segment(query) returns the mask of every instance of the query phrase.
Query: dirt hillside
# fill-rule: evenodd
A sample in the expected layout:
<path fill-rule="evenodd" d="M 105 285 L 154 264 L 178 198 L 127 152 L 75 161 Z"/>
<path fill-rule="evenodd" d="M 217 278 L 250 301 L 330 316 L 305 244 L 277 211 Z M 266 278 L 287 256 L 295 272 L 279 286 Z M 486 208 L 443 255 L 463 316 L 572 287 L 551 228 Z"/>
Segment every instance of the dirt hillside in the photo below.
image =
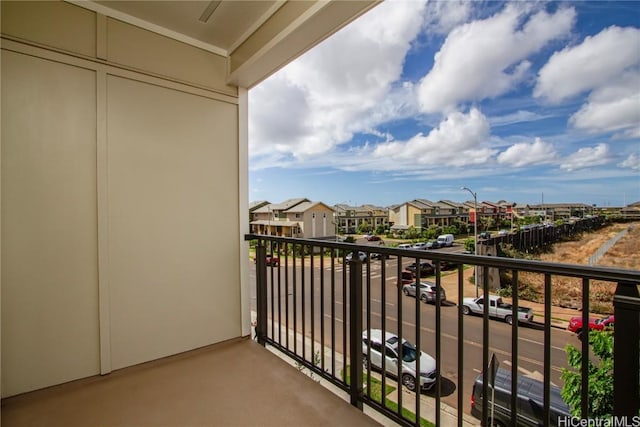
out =
<path fill-rule="evenodd" d="M 623 230 L 628 229 L 627 233 L 610 249 L 603 256 L 596 265 L 616 268 L 636 270 L 640 270 L 640 223 L 614 224 L 592 233 L 585 233 L 579 241 L 566 242 L 554 244 L 553 252 L 541 255 L 539 260 L 572 264 L 589 265 L 589 259 L 597 250 Z M 553 304 L 565 307 L 581 308 L 582 286 L 581 279 L 554 276 L 552 283 L 552 296 Z M 597 281 L 592 281 L 590 285 L 590 311 L 597 313 L 612 313 L 613 309 L 612 302 L 616 283 Z M 540 274 L 521 274 L 521 291 L 523 285 L 530 288 L 528 293 L 532 295 L 538 295 L 540 300 L 543 293 L 544 279 Z"/>

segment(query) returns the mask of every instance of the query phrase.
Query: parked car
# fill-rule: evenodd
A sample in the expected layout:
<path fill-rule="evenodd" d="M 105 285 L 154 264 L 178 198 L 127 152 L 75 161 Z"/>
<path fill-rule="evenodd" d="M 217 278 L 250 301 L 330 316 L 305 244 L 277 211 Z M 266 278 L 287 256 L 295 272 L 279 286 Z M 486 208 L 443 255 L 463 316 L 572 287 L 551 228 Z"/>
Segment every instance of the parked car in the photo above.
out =
<path fill-rule="evenodd" d="M 509 231 L 504 229 L 500 230 L 499 229 L 498 235 L 500 236 L 504 236 L 509 234 Z"/>
<path fill-rule="evenodd" d="M 389 259 L 390 257 L 391 256 L 387 254 L 375 253 L 371 253 L 370 256 L 371 259 L 380 260 L 385 259 Z"/>
<path fill-rule="evenodd" d="M 267 266 L 276 267 L 279 265 L 279 259 L 278 257 L 274 257 L 271 255 L 267 254 L 265 257 L 265 261 Z M 257 262 L 257 258 L 254 257 L 254 263 L 256 263 Z"/>
<path fill-rule="evenodd" d="M 614 314 L 603 318 L 595 319 L 597 318 L 589 318 L 589 330 L 602 330 L 609 327 L 613 327 L 615 322 Z M 577 334 L 580 335 L 582 331 L 583 327 L 582 317 L 571 317 L 568 327 L 568 330 Z"/>
<path fill-rule="evenodd" d="M 426 244 L 426 249 L 437 249 L 443 246 L 437 241 L 433 240 L 432 241 L 428 241 Z"/>
<path fill-rule="evenodd" d="M 415 243 L 412 247 L 412 249 L 423 250 L 425 250 L 427 247 L 427 243 L 425 242 L 418 242 L 420 243 Z"/>
<path fill-rule="evenodd" d="M 422 351 L 418 354 L 416 347 L 407 340 L 401 340 L 394 334 L 377 329 L 372 329 L 370 338 L 365 330 L 362 335 L 363 363 L 371 365 L 372 368 L 382 369 L 383 353 L 385 358 L 385 369 L 387 374 L 400 377 L 401 382 L 411 391 L 415 391 L 418 387 L 422 390 L 428 390 L 432 388 L 436 379 L 435 359 Z M 416 374 L 416 360 L 420 358 L 420 373 Z M 399 367 L 399 356 L 401 346 L 402 360 Z M 415 379 L 419 378 L 419 382 Z"/>
<path fill-rule="evenodd" d="M 382 239 L 378 236 L 374 235 L 365 235 L 364 238 L 368 241 L 379 241 Z"/>
<path fill-rule="evenodd" d="M 448 261 L 440 261 L 440 269 L 444 271 L 453 269 L 458 268 L 459 264 L 454 262 Z"/>
<path fill-rule="evenodd" d="M 434 303 L 436 302 L 437 288 L 435 283 L 427 282 L 420 282 L 419 298 L 422 302 L 427 303 L 427 302 Z M 416 282 L 412 282 L 403 286 L 403 293 L 407 296 L 416 296 Z M 440 291 L 440 298 L 441 302 L 446 301 L 446 295 L 445 291 L 441 286 Z"/>
<path fill-rule="evenodd" d="M 419 273 L 420 277 L 431 275 L 435 272 L 435 268 L 431 263 L 427 262 L 420 262 L 419 264 L 414 262 L 405 268 L 412 272 L 416 277 L 418 274 L 418 267 L 420 271 Z"/>
<path fill-rule="evenodd" d="M 518 375 L 517 380 L 517 426 L 544 426 L 544 390 L 542 382 L 534 378 Z M 494 381 L 493 416 L 493 422 L 489 422 L 489 425 L 507 426 L 511 424 L 511 372 L 498 367 Z M 550 385 L 550 426 L 564 425 L 561 423 L 571 418 L 571 410 L 561 397 L 561 390 L 558 386 Z M 482 418 L 483 395 L 483 374 L 479 374 L 473 385 L 471 400 L 471 414 L 480 419 Z M 488 403 L 491 409 L 491 393 L 490 391 Z"/>
<path fill-rule="evenodd" d="M 367 255 L 365 252 L 359 251 L 358 254 L 359 260 L 363 262 L 366 261 L 367 257 Z M 349 252 L 351 253 L 347 254 L 346 259 L 347 261 L 351 261 L 353 257 L 353 252 Z"/>
<path fill-rule="evenodd" d="M 490 317 L 502 319 L 509 324 L 513 324 L 512 309 L 512 305 L 504 303 L 501 297 L 494 295 L 489 295 L 489 308 L 488 312 Z M 463 313 L 467 315 L 473 313 L 482 315 L 484 311 L 484 297 L 480 296 L 479 298 L 463 298 Z M 518 321 L 521 322 L 532 323 L 534 316 L 531 308 L 520 306 L 518 309 Z"/>
<path fill-rule="evenodd" d="M 412 272 L 407 270 L 403 270 L 401 273 L 400 282 L 399 280 L 399 285 L 404 285 L 412 283 L 415 281 L 415 277 L 413 273 Z"/>
<path fill-rule="evenodd" d="M 478 235 L 479 239 L 481 239 L 486 240 L 491 238 L 491 233 L 489 232 L 483 232 Z"/>
<path fill-rule="evenodd" d="M 443 247 L 448 247 L 452 246 L 454 242 L 454 238 L 453 234 L 444 234 L 439 236 L 438 235 L 437 242 Z"/>
<path fill-rule="evenodd" d="M 400 244 L 396 247 L 399 249 L 411 249 L 412 247 L 412 245 L 410 244 Z"/>

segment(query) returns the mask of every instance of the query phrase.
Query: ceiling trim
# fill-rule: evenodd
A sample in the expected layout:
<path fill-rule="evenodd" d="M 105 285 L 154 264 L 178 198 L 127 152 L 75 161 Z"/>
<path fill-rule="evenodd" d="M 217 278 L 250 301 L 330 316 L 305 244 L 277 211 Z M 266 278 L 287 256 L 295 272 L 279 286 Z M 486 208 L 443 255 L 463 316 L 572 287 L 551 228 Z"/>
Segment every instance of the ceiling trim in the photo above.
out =
<path fill-rule="evenodd" d="M 244 87 L 250 88 L 264 79 L 274 72 L 283 64 L 278 62 L 283 58 L 278 58 L 274 55 L 270 55 L 274 48 L 279 45 L 300 27 L 304 22 L 327 6 L 328 2 L 324 1 L 319 1 L 292 22 L 285 28 L 262 47 L 245 62 L 228 75 L 228 82 Z M 273 70 L 265 73 L 266 70 L 257 71 L 257 74 L 264 74 L 257 79 L 256 70 L 256 64 L 259 64 L 257 68 L 273 68 Z"/>
<path fill-rule="evenodd" d="M 207 23 L 212 15 L 219 6 L 221 2 L 220 0 L 214 0 L 216 1 L 211 1 L 202 13 L 198 20 L 203 23 Z"/>
<path fill-rule="evenodd" d="M 236 42 L 232 44 L 228 50 L 228 52 L 233 52 L 249 38 L 255 31 L 272 17 L 288 0 L 279 0 L 271 7 L 258 19 L 254 23 L 245 33 L 240 36 Z"/>
<path fill-rule="evenodd" d="M 233 85 L 250 89 L 311 48 L 380 3 L 382 0 L 338 1 L 317 0 L 315 4 L 293 20 L 289 24 L 254 53 L 235 69 L 228 74 L 227 83 Z M 230 64 L 235 51 L 230 50 Z"/>
<path fill-rule="evenodd" d="M 209 44 L 185 35 L 146 21 L 94 2 L 85 0 L 63 0 L 66 2 L 107 16 L 158 34 L 193 46 L 227 58 L 229 57 L 228 51 L 215 45 Z"/>

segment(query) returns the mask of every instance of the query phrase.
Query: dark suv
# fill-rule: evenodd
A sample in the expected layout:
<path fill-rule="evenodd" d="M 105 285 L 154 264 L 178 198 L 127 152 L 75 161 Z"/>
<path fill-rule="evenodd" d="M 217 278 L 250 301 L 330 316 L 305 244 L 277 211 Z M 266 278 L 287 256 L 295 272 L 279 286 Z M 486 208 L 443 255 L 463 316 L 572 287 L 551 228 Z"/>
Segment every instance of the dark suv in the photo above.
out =
<path fill-rule="evenodd" d="M 543 400 L 543 383 L 538 380 L 524 376 L 518 376 L 517 383 L 517 426 L 543 426 L 544 411 Z M 489 425 L 501 426 L 505 427 L 511 425 L 511 371 L 499 368 L 496 373 L 495 384 L 495 392 L 494 419 L 492 423 L 488 414 Z M 559 426 L 559 420 L 568 420 L 571 416 L 570 409 L 561 397 L 560 388 L 552 385 L 550 389 L 550 426 Z M 482 401 L 483 377 L 481 373 L 474 382 L 471 399 L 471 414 L 478 418 L 482 418 Z M 489 397 L 488 407 L 491 408 L 491 397 Z M 492 390 L 489 386 L 489 395 Z"/>
<path fill-rule="evenodd" d="M 420 271 L 420 277 L 422 277 L 434 274 L 435 268 L 431 263 L 427 262 L 422 262 L 418 264 L 415 262 L 405 268 L 412 272 L 416 276 L 418 276 L 418 268 Z"/>

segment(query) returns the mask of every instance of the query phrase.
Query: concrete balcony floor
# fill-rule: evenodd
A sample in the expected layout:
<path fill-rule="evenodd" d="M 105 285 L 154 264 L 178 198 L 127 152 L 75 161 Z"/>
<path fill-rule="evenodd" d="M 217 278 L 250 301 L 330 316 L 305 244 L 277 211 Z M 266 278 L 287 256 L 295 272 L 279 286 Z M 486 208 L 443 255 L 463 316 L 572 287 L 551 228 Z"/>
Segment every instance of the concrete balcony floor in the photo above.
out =
<path fill-rule="evenodd" d="M 230 341 L 113 372 L 109 375 L 92 377 L 9 398 L 2 400 L 1 423 L 3 427 L 24 426 L 233 426 L 323 426 L 332 425 L 355 426 L 373 426 L 377 423 L 342 399 L 250 339 L 235 339 Z"/>

